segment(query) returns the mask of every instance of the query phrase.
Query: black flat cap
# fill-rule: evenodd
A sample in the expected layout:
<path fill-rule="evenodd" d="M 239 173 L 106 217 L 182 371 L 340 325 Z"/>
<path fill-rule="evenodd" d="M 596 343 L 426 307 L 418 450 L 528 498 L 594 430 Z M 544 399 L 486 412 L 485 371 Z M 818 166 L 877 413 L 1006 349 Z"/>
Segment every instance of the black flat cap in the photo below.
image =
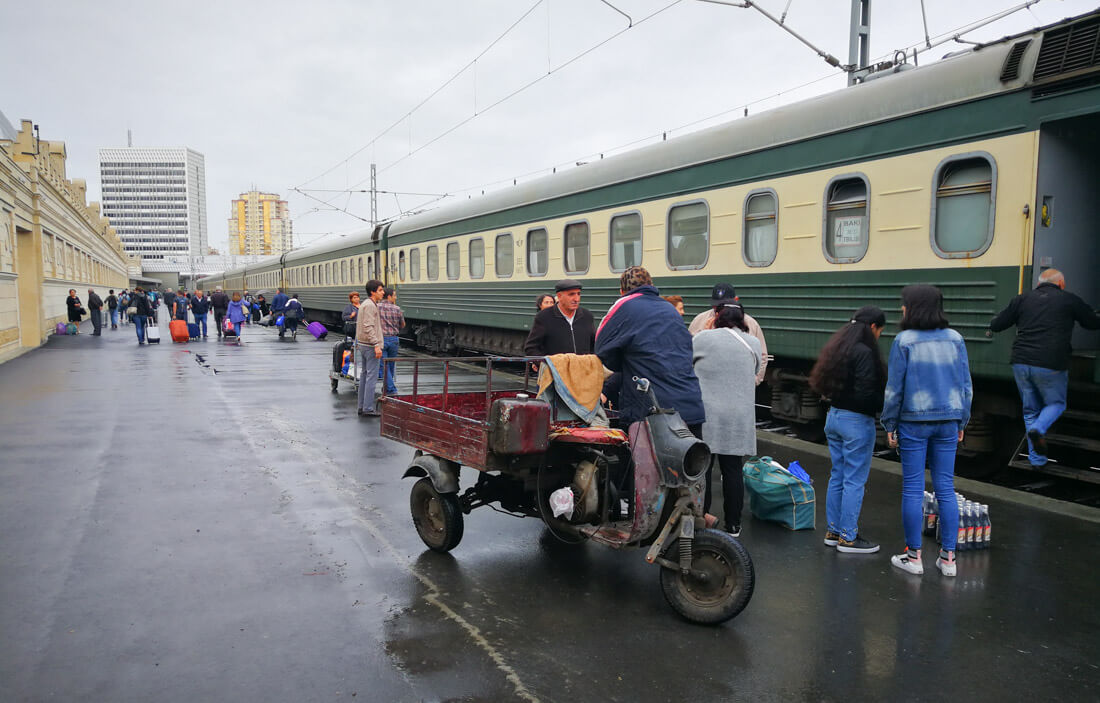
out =
<path fill-rule="evenodd" d="M 556 293 L 576 289 L 582 289 L 582 283 L 574 279 L 562 279 L 557 282 L 554 289 Z"/>

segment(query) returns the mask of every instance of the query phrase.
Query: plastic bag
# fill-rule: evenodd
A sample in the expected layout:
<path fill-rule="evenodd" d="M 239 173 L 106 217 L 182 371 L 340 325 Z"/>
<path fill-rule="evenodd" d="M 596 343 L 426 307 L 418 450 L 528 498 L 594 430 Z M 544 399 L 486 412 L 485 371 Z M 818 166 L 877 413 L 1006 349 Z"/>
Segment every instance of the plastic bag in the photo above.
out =
<path fill-rule="evenodd" d="M 812 478 L 808 474 L 803 468 L 797 460 L 792 460 L 788 466 L 787 471 L 800 480 L 808 484 L 813 484 Z"/>
<path fill-rule="evenodd" d="M 557 489 L 550 494 L 549 501 L 554 517 L 560 517 L 564 514 L 567 520 L 572 518 L 574 507 L 574 498 L 573 493 L 570 487 L 565 487 Z"/>

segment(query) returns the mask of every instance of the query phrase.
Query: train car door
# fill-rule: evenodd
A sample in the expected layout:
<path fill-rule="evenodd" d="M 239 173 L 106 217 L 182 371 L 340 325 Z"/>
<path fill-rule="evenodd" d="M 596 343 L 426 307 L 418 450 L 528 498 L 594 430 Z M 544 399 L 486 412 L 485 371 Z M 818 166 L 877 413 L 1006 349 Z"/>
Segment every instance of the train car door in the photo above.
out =
<path fill-rule="evenodd" d="M 1043 124 L 1040 131 L 1038 174 L 1031 287 L 1036 286 L 1041 271 L 1054 267 L 1066 276 L 1066 289 L 1076 294 L 1095 309 L 1100 306 L 1100 248 L 1100 151 L 1100 112 L 1088 115 Z M 1078 326 L 1071 341 L 1076 352 L 1100 351 L 1100 331 L 1085 330 Z"/>

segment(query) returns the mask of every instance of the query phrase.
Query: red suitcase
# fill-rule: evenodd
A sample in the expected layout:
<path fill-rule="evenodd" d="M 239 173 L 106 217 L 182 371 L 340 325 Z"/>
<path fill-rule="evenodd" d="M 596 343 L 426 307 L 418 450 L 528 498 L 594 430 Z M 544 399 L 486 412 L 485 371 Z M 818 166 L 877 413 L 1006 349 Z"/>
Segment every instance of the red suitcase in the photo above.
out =
<path fill-rule="evenodd" d="M 187 322 L 183 320 L 172 320 L 170 323 L 170 334 L 173 342 L 188 342 L 190 338 Z"/>

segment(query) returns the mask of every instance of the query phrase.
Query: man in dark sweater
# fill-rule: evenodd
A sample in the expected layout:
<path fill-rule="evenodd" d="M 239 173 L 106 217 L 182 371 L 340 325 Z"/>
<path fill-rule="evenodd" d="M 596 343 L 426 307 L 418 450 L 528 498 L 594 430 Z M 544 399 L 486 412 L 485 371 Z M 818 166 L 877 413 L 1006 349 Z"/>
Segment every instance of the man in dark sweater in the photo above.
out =
<path fill-rule="evenodd" d="M 228 296 L 223 290 L 221 286 L 217 286 L 214 293 L 210 298 L 210 305 L 214 313 L 217 335 L 220 339 L 223 335 L 222 326 L 230 300 Z"/>
<path fill-rule="evenodd" d="M 595 334 L 594 319 L 590 311 L 580 306 L 582 283 L 572 279 L 563 279 L 556 284 L 557 304 L 537 313 L 525 344 L 525 356 L 546 356 L 563 353 L 588 354 L 593 353 Z"/>
<path fill-rule="evenodd" d="M 88 288 L 88 308 L 90 311 L 90 316 L 93 323 L 93 336 L 100 336 L 102 325 L 102 311 L 103 303 L 101 298 L 95 293 L 93 289 Z"/>
<path fill-rule="evenodd" d="M 1029 445 L 1029 459 L 1031 464 L 1038 467 L 1047 463 L 1047 445 L 1045 435 L 1066 408 L 1069 360 L 1072 351 L 1071 338 L 1075 322 L 1090 330 L 1100 329 L 1100 318 L 1081 298 L 1065 290 L 1064 274 L 1055 269 L 1047 269 L 1041 274 L 1036 288 L 1014 298 L 990 323 L 990 330 L 1000 332 L 1015 324 L 1017 329 L 1011 360 L 1014 376 L 1021 395 Z"/>

